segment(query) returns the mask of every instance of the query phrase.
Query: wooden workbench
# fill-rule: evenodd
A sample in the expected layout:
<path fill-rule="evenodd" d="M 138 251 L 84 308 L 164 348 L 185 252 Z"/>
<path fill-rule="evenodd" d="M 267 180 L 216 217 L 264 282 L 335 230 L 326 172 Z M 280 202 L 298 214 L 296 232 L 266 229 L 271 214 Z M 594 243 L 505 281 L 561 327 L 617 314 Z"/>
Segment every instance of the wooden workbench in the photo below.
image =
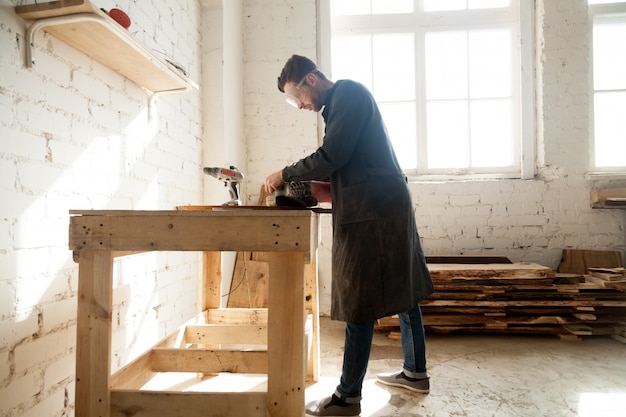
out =
<path fill-rule="evenodd" d="M 317 244 L 318 215 L 310 210 L 241 207 L 215 208 L 200 210 L 146 211 L 70 211 L 69 245 L 79 266 L 76 378 L 76 416 L 118 416 L 249 416 L 296 417 L 304 415 L 304 395 L 306 379 L 317 380 L 319 365 L 319 330 L 317 304 L 317 278 L 314 261 Z M 204 251 L 203 300 L 200 314 L 193 320 L 193 332 L 183 328 L 113 375 L 110 374 L 113 258 L 146 251 Z M 269 309 L 220 309 L 220 251 L 269 251 Z M 230 392 L 204 393 L 150 391 L 142 388 L 155 374 L 172 371 L 211 373 L 228 372 L 267 373 L 267 393 Z M 216 334 L 227 339 L 218 343 L 244 343 L 249 335 L 252 344 L 267 341 L 267 351 L 236 351 L 216 348 Z M 308 356 L 305 329 L 307 318 L 312 322 L 312 353 Z M 242 330 L 233 330 L 235 324 L 243 325 Z"/>

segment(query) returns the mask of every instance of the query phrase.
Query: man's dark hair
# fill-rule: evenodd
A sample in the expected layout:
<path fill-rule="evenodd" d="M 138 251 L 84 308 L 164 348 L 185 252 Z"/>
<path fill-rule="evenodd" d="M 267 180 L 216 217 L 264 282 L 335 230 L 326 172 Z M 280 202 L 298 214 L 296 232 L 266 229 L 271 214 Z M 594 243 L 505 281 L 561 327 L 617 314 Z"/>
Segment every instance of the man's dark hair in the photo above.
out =
<path fill-rule="evenodd" d="M 307 57 L 296 55 L 292 55 L 286 63 L 282 70 L 280 75 L 278 78 L 277 83 L 279 91 L 284 92 L 284 85 L 289 82 L 297 83 L 305 77 L 308 73 L 315 72 L 321 79 L 326 79 L 323 73 L 321 73 L 314 62 Z"/>

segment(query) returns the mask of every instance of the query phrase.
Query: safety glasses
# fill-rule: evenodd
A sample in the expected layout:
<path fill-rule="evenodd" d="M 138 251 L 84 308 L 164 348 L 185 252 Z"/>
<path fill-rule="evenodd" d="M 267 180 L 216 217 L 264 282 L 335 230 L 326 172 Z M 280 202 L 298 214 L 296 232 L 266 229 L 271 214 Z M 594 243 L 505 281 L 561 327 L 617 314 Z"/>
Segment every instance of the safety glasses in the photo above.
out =
<path fill-rule="evenodd" d="M 286 102 L 290 105 L 296 108 L 300 108 L 302 104 L 301 100 L 289 94 L 285 93 L 286 95 Z M 305 82 L 307 77 L 309 73 L 308 73 L 296 84 L 295 89 L 299 90 Z"/>

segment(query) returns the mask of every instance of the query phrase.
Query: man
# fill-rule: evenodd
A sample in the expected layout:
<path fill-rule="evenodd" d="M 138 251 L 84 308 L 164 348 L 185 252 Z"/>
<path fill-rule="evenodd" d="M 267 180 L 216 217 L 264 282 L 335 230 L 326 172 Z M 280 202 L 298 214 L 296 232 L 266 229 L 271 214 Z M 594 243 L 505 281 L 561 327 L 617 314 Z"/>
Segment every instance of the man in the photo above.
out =
<path fill-rule="evenodd" d="M 307 405 L 307 414 L 314 416 L 359 416 L 362 385 L 366 373 L 376 319 L 399 313 L 404 359 L 403 371 L 378 376 L 378 380 L 385 384 L 406 388 L 416 392 L 429 393 L 429 381 L 426 366 L 424 330 L 419 302 L 433 292 L 433 284 L 426 265 L 416 226 L 412 202 L 406 179 L 400 168 L 378 108 L 371 93 L 362 85 L 351 80 L 329 81 L 310 59 L 294 54 L 286 63 L 278 80 L 278 89 L 286 95 L 288 102 L 298 108 L 322 113 L 326 125 L 323 145 L 312 154 L 268 176 L 265 181 L 265 189 L 269 194 L 281 188 L 286 181 L 329 180 L 333 211 L 332 279 L 331 319 L 346 321 L 343 367 L 340 382 L 334 394 L 318 402 Z"/>

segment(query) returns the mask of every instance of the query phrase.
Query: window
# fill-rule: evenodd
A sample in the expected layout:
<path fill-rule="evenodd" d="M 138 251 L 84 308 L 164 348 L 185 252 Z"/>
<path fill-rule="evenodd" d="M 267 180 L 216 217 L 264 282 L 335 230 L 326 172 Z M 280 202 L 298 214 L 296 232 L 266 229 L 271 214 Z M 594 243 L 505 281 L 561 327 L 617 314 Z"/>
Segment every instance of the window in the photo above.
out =
<path fill-rule="evenodd" d="M 593 127 L 592 168 L 599 171 L 626 171 L 626 1 L 589 0 L 589 8 L 593 31 L 592 55 L 593 75 Z"/>
<path fill-rule="evenodd" d="M 327 0 L 326 10 L 322 9 L 322 16 L 327 15 L 330 22 L 328 43 L 330 52 L 325 56 L 332 80 L 347 78 L 363 83 L 373 94 L 379 105 L 402 167 L 408 175 L 478 175 L 504 177 L 531 177 L 533 173 L 532 158 L 521 158 L 525 154 L 533 154 L 533 113 L 532 109 L 531 2 L 515 0 Z M 526 104 L 524 93 L 530 94 Z M 522 19 L 528 25 L 521 28 Z"/>

